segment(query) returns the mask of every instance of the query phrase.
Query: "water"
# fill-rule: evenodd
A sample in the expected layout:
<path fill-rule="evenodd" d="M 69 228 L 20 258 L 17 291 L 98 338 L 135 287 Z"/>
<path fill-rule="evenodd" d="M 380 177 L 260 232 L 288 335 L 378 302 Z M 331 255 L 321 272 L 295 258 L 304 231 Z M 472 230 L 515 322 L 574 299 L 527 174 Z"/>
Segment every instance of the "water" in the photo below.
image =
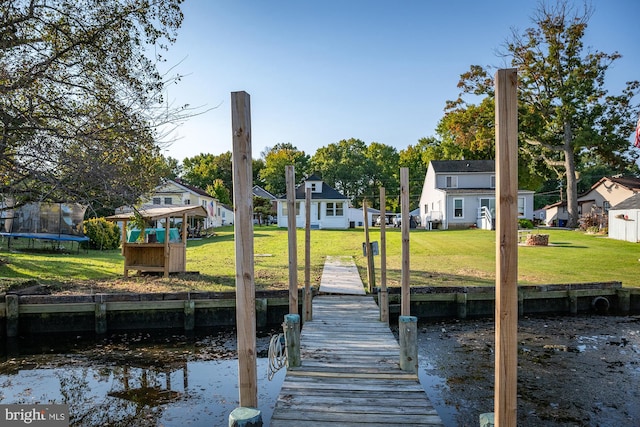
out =
<path fill-rule="evenodd" d="M 234 336 L 216 335 L 189 338 L 182 336 L 166 337 L 162 344 L 143 334 L 106 339 L 91 344 L 80 337 L 73 343 L 64 342 L 60 349 L 42 344 L 35 346 L 47 351 L 39 354 L 24 354 L 29 350 L 23 344 L 18 355 L 10 348 L 3 352 L 4 359 L 0 365 L 0 404 L 68 403 L 72 426 L 227 426 L 229 413 L 238 406 L 237 359 L 228 357 L 235 344 Z M 282 369 L 271 381 L 267 380 L 267 358 L 259 358 L 257 362 L 258 376 L 258 400 L 264 423 L 268 426 L 285 373 Z"/>

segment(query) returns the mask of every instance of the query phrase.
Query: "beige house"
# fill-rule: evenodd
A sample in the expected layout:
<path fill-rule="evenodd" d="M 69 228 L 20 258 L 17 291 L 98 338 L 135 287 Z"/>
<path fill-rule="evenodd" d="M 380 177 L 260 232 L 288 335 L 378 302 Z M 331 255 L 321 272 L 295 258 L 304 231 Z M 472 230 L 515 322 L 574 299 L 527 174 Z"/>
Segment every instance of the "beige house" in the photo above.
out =
<path fill-rule="evenodd" d="M 220 227 L 222 224 L 222 219 L 219 214 L 219 204 L 218 200 L 201 189 L 187 184 L 177 179 L 173 180 L 168 179 L 162 184 L 158 186 L 147 196 L 143 198 L 141 208 L 144 209 L 150 209 L 183 206 L 201 206 L 206 210 L 207 215 L 199 225 L 203 228 Z M 116 214 L 120 214 L 130 212 L 131 208 L 127 206 L 116 209 Z M 197 224 L 189 224 L 194 228 Z"/>
<path fill-rule="evenodd" d="M 613 177 L 604 177 L 594 184 L 589 191 L 578 197 L 578 201 L 579 211 L 582 216 L 593 212 L 607 214 L 610 208 L 618 204 L 632 196 L 640 192 L 640 179 L 633 177 L 622 177 L 617 176 Z"/>

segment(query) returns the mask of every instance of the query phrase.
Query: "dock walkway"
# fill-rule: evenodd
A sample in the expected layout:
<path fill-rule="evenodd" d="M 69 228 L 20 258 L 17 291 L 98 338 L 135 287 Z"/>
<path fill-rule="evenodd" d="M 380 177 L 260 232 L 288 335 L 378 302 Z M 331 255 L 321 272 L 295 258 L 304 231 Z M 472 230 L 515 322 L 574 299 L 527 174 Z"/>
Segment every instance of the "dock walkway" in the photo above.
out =
<path fill-rule="evenodd" d="M 371 296 L 364 295 L 362 282 L 353 263 L 341 259 L 328 259 L 323 274 L 320 292 L 334 294 L 316 296 L 313 301 L 313 320 L 305 323 L 301 333 L 301 352 L 302 366 L 288 369 L 271 421 L 271 427 L 314 427 L 335 425 L 344 426 L 443 426 L 442 422 L 419 382 L 417 375 L 399 369 L 399 346 L 388 326 L 379 320 L 379 309 Z M 363 291 L 361 295 L 336 295 L 335 289 L 339 288 L 346 282 Z M 333 287 L 330 280 L 338 280 L 339 284 Z M 321 288 L 328 283 L 329 288 Z"/>

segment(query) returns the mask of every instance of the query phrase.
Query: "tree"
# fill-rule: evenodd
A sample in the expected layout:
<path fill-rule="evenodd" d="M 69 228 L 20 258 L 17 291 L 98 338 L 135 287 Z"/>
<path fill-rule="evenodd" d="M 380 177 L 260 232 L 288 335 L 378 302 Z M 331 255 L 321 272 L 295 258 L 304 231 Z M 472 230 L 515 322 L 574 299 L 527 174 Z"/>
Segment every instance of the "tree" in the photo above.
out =
<path fill-rule="evenodd" d="M 223 183 L 229 194 L 233 194 L 233 182 L 232 153 L 229 151 L 219 155 L 207 154 L 202 153 L 193 157 L 183 159 L 183 172 L 182 179 L 187 183 L 198 188 L 205 189 L 219 179 Z"/>
<path fill-rule="evenodd" d="M 318 149 L 311 159 L 311 163 L 313 170 L 321 173 L 323 180 L 328 184 L 349 198 L 354 206 L 358 206 L 358 199 L 367 192 L 370 178 L 369 175 L 372 169 L 370 164 L 370 160 L 367 156 L 367 145 L 361 140 L 352 138 L 348 140 L 343 140 Z"/>
<path fill-rule="evenodd" d="M 275 195 L 281 195 L 286 193 L 286 179 L 285 174 L 286 166 L 293 165 L 295 173 L 298 178 L 303 176 L 308 172 L 309 156 L 290 143 L 280 143 L 271 148 L 266 148 L 262 155 L 264 159 L 264 167 L 259 173 L 259 177 L 263 181 L 266 190 Z"/>
<path fill-rule="evenodd" d="M 275 216 L 276 214 L 270 199 L 265 198 L 257 196 L 253 196 L 254 213 L 258 221 L 258 225 L 268 225 L 270 216 Z"/>
<path fill-rule="evenodd" d="M 224 183 L 221 179 L 215 179 L 213 184 L 206 186 L 206 192 L 214 197 L 221 203 L 227 205 L 232 205 L 231 199 L 231 195 L 229 191 L 226 187 Z"/>
<path fill-rule="evenodd" d="M 153 2 L 142 0 L 4 0 L 0 6 L 0 177 L 0 193 L 17 205 L 35 200 L 93 202 L 98 199 L 105 203 L 133 203 L 139 196 L 157 185 L 164 170 L 158 144 L 158 127 L 182 117 L 178 110 L 162 108 L 162 92 L 165 84 L 176 80 L 158 73 L 157 65 L 162 59 L 161 54 L 174 39 L 183 19 L 180 9 L 181 0 L 157 0 Z M 151 46 L 159 53 L 150 58 Z"/>
<path fill-rule="evenodd" d="M 399 200 L 399 155 L 395 147 L 376 142 L 372 142 L 365 151 L 365 155 L 368 160 L 368 169 L 364 171 L 367 181 L 367 188 L 361 197 L 369 199 L 368 207 L 379 208 L 379 187 L 385 187 L 385 193 L 392 198 L 395 194 L 397 200 Z M 393 208 L 398 207 L 393 203 L 389 203 Z"/>
<path fill-rule="evenodd" d="M 638 109 L 632 102 L 640 86 L 638 81 L 628 82 L 621 94 L 611 96 L 605 86 L 606 73 L 611 64 L 621 56 L 616 52 L 609 54 L 597 51 L 584 53 L 583 39 L 592 10 L 587 7 L 580 11 L 572 9 L 566 1 L 560 0 L 552 7 L 542 4 L 533 19 L 535 26 L 520 34 L 515 31 L 505 45 L 503 56 L 510 59 L 511 65 L 518 68 L 519 108 L 519 146 L 531 170 L 548 170 L 554 172 L 557 178 L 564 182 L 569 219 L 568 226 L 576 227 L 578 222 L 577 187 L 580 153 L 588 152 L 593 161 L 621 168 L 631 165 L 638 157 L 630 146 L 629 137 L 633 130 Z M 468 73 L 463 74 L 459 85 L 465 93 L 493 97 L 493 82 L 486 69 L 473 65 Z M 464 103 L 460 99 L 448 107 L 464 108 Z"/>

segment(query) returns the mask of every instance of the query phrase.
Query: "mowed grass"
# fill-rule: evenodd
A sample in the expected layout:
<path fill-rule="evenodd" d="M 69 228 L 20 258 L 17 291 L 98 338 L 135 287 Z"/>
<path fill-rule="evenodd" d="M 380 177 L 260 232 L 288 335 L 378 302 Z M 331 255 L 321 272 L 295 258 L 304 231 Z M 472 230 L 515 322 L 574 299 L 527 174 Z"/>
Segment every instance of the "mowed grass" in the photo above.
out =
<path fill-rule="evenodd" d="M 206 239 L 189 241 L 187 251 L 187 271 L 199 273 L 172 275 L 169 279 L 148 275 L 123 280 L 123 259 L 119 251 L 93 251 L 70 254 L 45 254 L 8 252 L 5 245 L 0 251 L 0 284 L 4 283 L 5 289 L 17 280 L 32 279 L 51 288 L 54 292 L 126 292 L 233 291 L 235 284 L 235 250 L 233 230 L 230 226 L 217 229 L 215 235 Z M 611 281 L 621 281 L 624 286 L 640 286 L 640 245 L 567 230 L 546 230 L 541 232 L 550 234 L 550 247 L 518 247 L 518 280 L 520 284 L 557 284 Z M 483 230 L 428 231 L 417 229 L 410 232 L 411 286 L 493 286 L 495 278 L 495 232 Z M 271 227 L 254 228 L 255 280 L 257 289 L 286 289 L 288 285 L 288 230 Z M 353 256 L 362 278 L 366 282 L 366 259 L 361 252 L 365 234 L 361 228 L 345 230 L 311 230 L 311 284 L 318 286 L 326 255 Z M 387 229 L 387 286 L 399 286 L 401 275 L 401 233 L 399 229 Z M 297 230 L 297 254 L 299 285 L 304 284 L 304 230 Z M 379 228 L 372 228 L 369 240 L 381 242 Z M 380 284 L 380 256 L 375 258 L 376 284 Z"/>

